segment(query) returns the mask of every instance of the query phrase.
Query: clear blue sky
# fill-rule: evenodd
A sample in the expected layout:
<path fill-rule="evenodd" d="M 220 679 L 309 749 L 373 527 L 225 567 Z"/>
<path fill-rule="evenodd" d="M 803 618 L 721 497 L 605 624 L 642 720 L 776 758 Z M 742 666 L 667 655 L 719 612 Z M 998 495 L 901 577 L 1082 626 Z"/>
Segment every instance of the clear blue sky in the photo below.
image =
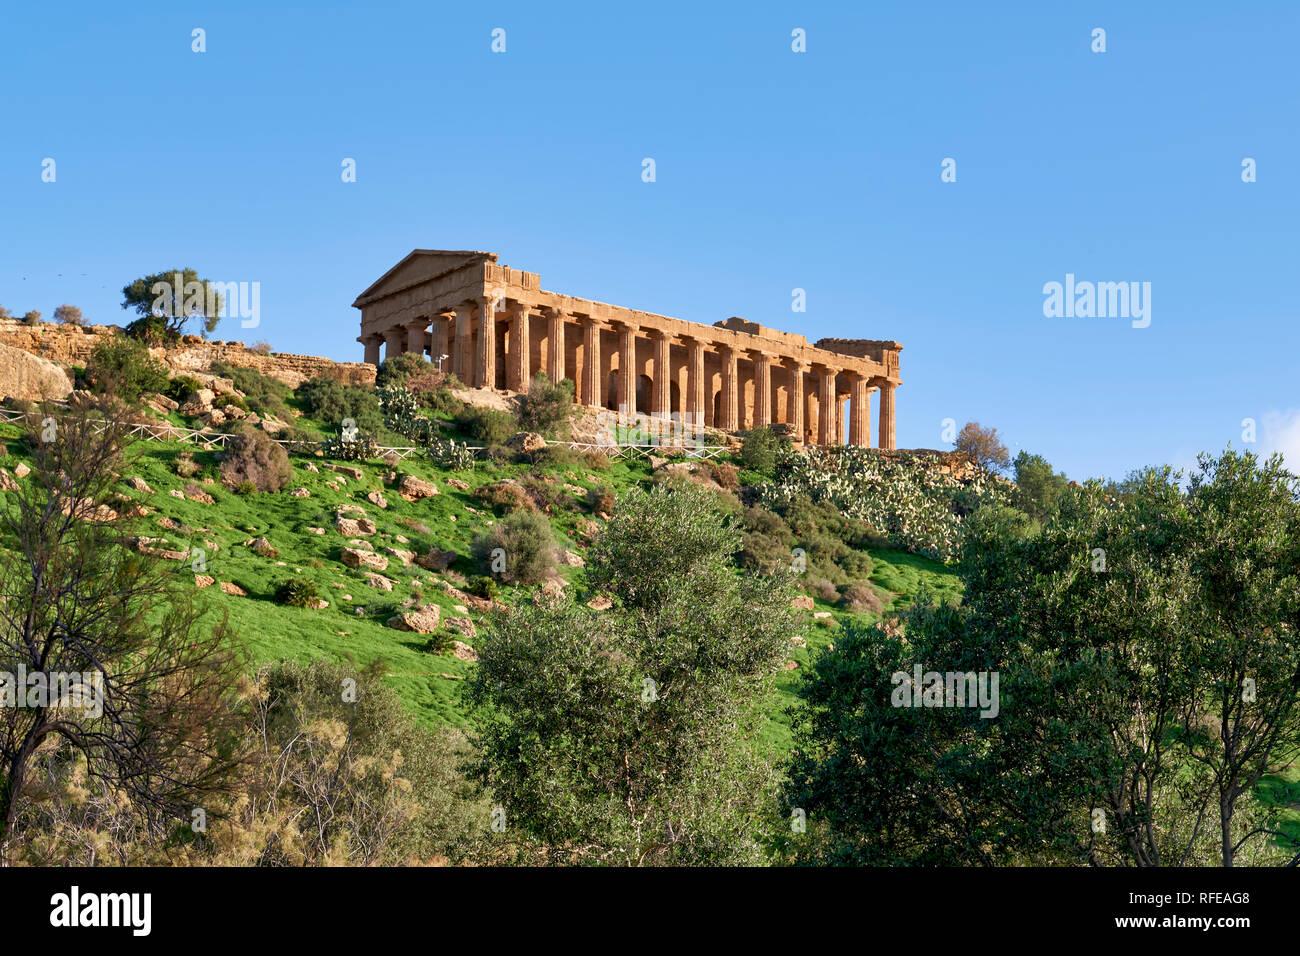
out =
<path fill-rule="evenodd" d="M 904 344 L 897 424 L 900 447 L 942 447 L 941 420 L 978 420 L 1082 479 L 1241 444 L 1243 417 L 1259 421 L 1258 450 L 1287 447 L 1300 468 L 1300 294 L 1297 283 L 1300 153 L 1300 3 L 666 3 L 644 4 L 256 3 L 8 4 L 0 30 L 0 60 L 5 66 L 0 163 L 0 303 L 17 313 L 76 303 L 91 321 L 124 323 L 120 287 L 143 273 L 189 265 L 212 279 L 262 283 L 262 327 L 249 331 L 228 320 L 215 337 L 270 341 L 274 349 L 358 360 L 356 294 L 413 248 L 485 249 L 542 277 L 543 288 L 707 323 L 735 315 L 808 336 L 895 338 Z M 1151 282 L 1151 326 L 1135 330 L 1126 319 L 1045 319 L 1042 286 L 1070 273 L 1082 280 Z M 340 181 L 343 158 L 357 159 L 357 183 Z M 807 290 L 807 313 L 791 312 L 792 288 Z M 1258 182 L 1241 182 L 1242 158 L 1256 159 Z M 943 158 L 957 160 L 957 182 L 940 182 Z M 207 53 L 190 52 L 194 27 L 206 29 Z M 807 31 L 807 53 L 791 52 L 792 29 Z M 1105 28 L 1107 53 L 1091 52 L 1093 28 Z M 506 29 L 506 53 L 491 52 L 491 31 Z M 41 182 L 43 158 L 56 159 L 56 183 Z M 641 182 L 644 157 L 656 159 L 657 182 Z"/>

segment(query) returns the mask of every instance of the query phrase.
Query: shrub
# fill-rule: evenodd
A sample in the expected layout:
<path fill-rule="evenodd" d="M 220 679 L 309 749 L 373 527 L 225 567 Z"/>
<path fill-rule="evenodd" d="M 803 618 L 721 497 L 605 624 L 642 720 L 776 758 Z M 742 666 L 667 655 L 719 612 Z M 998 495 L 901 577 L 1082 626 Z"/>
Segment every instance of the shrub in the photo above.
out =
<path fill-rule="evenodd" d="M 535 467 L 570 468 L 581 468 L 585 466 L 586 460 L 583 454 L 574 449 L 564 445 L 548 445 L 531 455 L 532 462 Z"/>
<path fill-rule="evenodd" d="M 961 429 L 954 444 L 956 450 L 965 452 L 971 456 L 977 465 L 987 470 L 994 471 L 1006 468 L 1010 463 L 1008 448 L 999 439 L 996 428 L 985 428 L 977 422 L 968 422 Z"/>
<path fill-rule="evenodd" d="M 477 487 L 472 494 L 475 499 L 492 508 L 499 514 L 535 510 L 533 500 L 523 485 L 512 479 L 508 479 Z"/>
<path fill-rule="evenodd" d="M 282 582 L 278 587 L 275 593 L 275 602 L 281 604 L 301 608 L 308 608 L 313 606 L 319 599 L 317 587 L 311 580 L 303 578 L 294 578 Z"/>
<path fill-rule="evenodd" d="M 419 444 L 426 445 L 432 440 L 434 429 L 433 422 L 419 414 L 420 406 L 415 396 L 401 386 L 391 385 L 375 390 L 380 409 L 384 412 L 384 426 L 391 431 Z"/>
<path fill-rule="evenodd" d="M 169 381 L 166 367 L 151 356 L 144 345 L 127 337 L 115 336 L 103 340 L 96 345 L 87 364 L 86 379 L 92 390 L 101 394 L 110 394 L 130 403 L 138 402 L 143 393 L 165 391 Z"/>
<path fill-rule="evenodd" d="M 575 509 L 574 501 L 560 483 L 537 475 L 530 474 L 524 476 L 520 482 L 537 508 L 549 514 L 565 511 L 571 511 Z"/>
<path fill-rule="evenodd" d="M 177 457 L 174 468 L 177 475 L 183 478 L 192 478 L 200 472 L 203 468 L 194 460 L 192 452 L 182 452 Z"/>
<path fill-rule="evenodd" d="M 12 317 L 10 310 L 0 305 L 0 319 L 8 319 Z"/>
<path fill-rule="evenodd" d="M 586 501 L 589 509 L 594 513 L 602 513 L 606 515 L 612 515 L 616 504 L 616 495 L 609 487 L 598 486 L 587 490 Z"/>
<path fill-rule="evenodd" d="M 56 321 L 62 324 L 78 326 L 82 326 L 84 323 L 82 312 L 78 307 L 66 304 L 57 307 L 54 311 L 53 316 Z"/>
<path fill-rule="evenodd" d="M 250 350 L 258 354 L 265 356 L 270 354 L 272 349 L 268 340 L 261 340 L 250 345 Z"/>
<path fill-rule="evenodd" d="M 285 401 L 293 391 L 283 383 L 255 369 L 242 366 L 233 366 L 227 363 L 217 362 L 211 366 L 211 373 L 231 380 L 236 388 L 245 395 L 244 403 L 248 409 L 263 417 L 273 417 L 283 420 L 293 417 Z"/>
<path fill-rule="evenodd" d="M 841 589 L 839 603 L 848 610 L 858 613 L 880 613 L 883 609 L 883 604 L 878 594 L 870 585 L 863 583 L 848 585 Z"/>
<path fill-rule="evenodd" d="M 466 404 L 451 393 L 451 389 L 462 387 L 454 375 L 432 369 L 417 375 L 412 375 L 406 382 L 406 387 L 416 398 L 422 407 L 439 417 L 453 418 L 464 410 Z"/>
<path fill-rule="evenodd" d="M 525 430 L 539 433 L 548 438 L 567 438 L 574 409 L 573 405 L 575 388 L 574 382 L 567 378 L 553 385 L 544 372 L 539 372 L 530 383 L 527 394 L 521 397 L 518 416 L 520 427 Z"/>
<path fill-rule="evenodd" d="M 182 403 L 186 401 L 190 395 L 196 392 L 203 387 L 199 381 L 191 376 L 177 375 L 169 380 L 163 392 L 166 396 L 178 402 Z"/>
<path fill-rule="evenodd" d="M 293 475 L 286 450 L 278 443 L 262 432 L 247 426 L 242 426 L 227 443 L 220 467 L 221 480 L 229 487 L 238 488 L 247 483 L 258 492 L 277 492 L 283 490 Z"/>
<path fill-rule="evenodd" d="M 428 447 L 427 454 L 430 461 L 441 467 L 456 471 L 473 470 L 475 462 L 473 453 L 468 447 L 466 443 L 448 439 L 434 439 Z"/>
<path fill-rule="evenodd" d="M 730 463 L 709 461 L 708 466 L 712 479 L 722 488 L 729 491 L 735 491 L 739 486 L 739 478 L 738 469 Z"/>
<path fill-rule="evenodd" d="M 501 445 L 512 435 L 519 431 L 518 424 L 513 415 L 501 410 L 474 406 L 465 408 L 456 418 L 456 426 L 473 439 L 489 445 Z"/>
<path fill-rule="evenodd" d="M 23 315 L 23 321 L 26 326 L 34 326 L 40 323 L 43 314 L 37 310 L 32 310 Z"/>
<path fill-rule="evenodd" d="M 473 555 L 478 562 L 505 583 L 527 585 L 539 584 L 555 575 L 557 568 L 556 544 L 549 521 L 541 515 L 531 512 L 518 511 L 509 515 L 475 539 L 472 548 Z M 504 565 L 504 570 L 493 570 L 494 562 L 498 568 Z"/>
<path fill-rule="evenodd" d="M 836 603 L 839 598 L 839 593 L 834 584 L 827 580 L 820 578 L 813 578 L 806 581 L 805 588 L 811 595 L 828 603 Z"/>
<path fill-rule="evenodd" d="M 791 443 L 768 425 L 747 431 L 743 435 L 741 449 L 737 457 L 741 466 L 769 478 L 773 476 L 779 453 Z"/>
<path fill-rule="evenodd" d="M 310 380 L 299 387 L 297 394 L 311 416 L 317 420 L 337 426 L 349 418 L 361 430 L 373 433 L 383 428 L 383 416 L 376 396 L 373 390 L 343 384 L 333 377 L 320 376 Z"/>
<path fill-rule="evenodd" d="M 325 457 L 337 460 L 354 461 L 372 460 L 379 455 L 379 446 L 373 437 L 358 431 L 347 435 L 329 436 L 321 442 L 321 449 Z"/>
<path fill-rule="evenodd" d="M 487 575 L 477 575 L 468 580 L 466 589 L 469 593 L 487 600 L 495 599 L 499 593 L 500 589 L 496 580 Z"/>
<path fill-rule="evenodd" d="M 386 359 L 378 367 L 375 384 L 377 388 L 396 387 L 403 387 L 410 377 L 423 375 L 432 369 L 432 364 L 419 353 L 413 352 L 405 352 Z"/>
<path fill-rule="evenodd" d="M 426 645 L 426 651 L 433 654 L 440 655 L 451 652 L 454 648 L 455 636 L 451 631 L 440 629 L 429 636 Z"/>

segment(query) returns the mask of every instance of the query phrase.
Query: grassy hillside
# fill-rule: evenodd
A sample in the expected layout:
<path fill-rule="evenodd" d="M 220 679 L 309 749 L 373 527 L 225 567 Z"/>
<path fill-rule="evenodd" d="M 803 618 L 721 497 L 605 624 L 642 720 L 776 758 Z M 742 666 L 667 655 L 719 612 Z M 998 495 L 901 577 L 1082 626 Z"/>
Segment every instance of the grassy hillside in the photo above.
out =
<path fill-rule="evenodd" d="M 188 479 L 177 474 L 177 460 L 186 455 L 207 472 L 216 467 L 217 456 L 187 443 L 140 441 L 132 447 L 137 460 L 129 475 L 144 479 L 152 493 L 122 485 L 122 492 L 148 510 L 137 533 L 166 540 L 153 546 L 178 551 L 203 549 L 207 574 L 216 580 L 201 593 L 215 612 L 225 614 L 254 661 L 322 656 L 363 666 L 382 662 L 385 678 L 421 722 L 465 726 L 470 720 L 460 697 L 464 675 L 475 665 L 450 654 L 429 653 L 426 636 L 388 628 L 386 621 L 410 603 L 437 603 L 443 618 L 468 617 L 477 628 L 484 614 L 444 588 L 464 590 L 464 580 L 486 572 L 469 557 L 471 540 L 499 517 L 473 495 L 476 488 L 507 478 L 526 479 L 550 486 L 557 502 L 548 516 L 561 548 L 583 556 L 595 518 L 587 502 L 587 489 L 621 491 L 652 479 L 647 461 L 613 461 L 597 471 L 581 458 L 573 463 L 542 465 L 480 460 L 473 470 L 452 472 L 415 456 L 393 467 L 381 462 L 337 463 L 360 472 L 360 480 L 331 469 L 335 463 L 309 455 L 291 455 L 292 479 L 284 492 L 238 495 L 203 473 Z M 945 596 L 959 593 L 956 577 L 936 562 L 900 551 L 873 548 L 871 579 L 889 609 L 907 605 L 924 587 Z M 345 567 L 339 555 L 350 539 L 334 529 L 339 505 L 359 506 L 377 527 L 367 540 L 390 564 L 381 574 L 393 584 L 390 592 L 368 585 L 366 570 Z M 762 740 L 775 754 L 789 748 L 787 708 L 794 705 L 798 668 L 781 673 L 776 693 L 767 702 Z M 818 598 L 803 647 L 792 641 L 789 656 L 800 668 L 834 642 L 837 622 L 850 615 Z M 273 600 L 277 587 L 291 577 L 311 580 L 329 606 L 318 610 L 282 606 Z M 448 575 L 405 564 L 393 551 L 425 554 L 432 548 L 459 554 Z M 393 472 L 433 481 L 439 494 L 409 502 L 385 478 Z M 1 463 L 11 470 L 25 458 L 15 425 L 0 425 L 9 453 Z M 583 567 L 561 565 L 560 572 L 577 600 L 590 600 Z M 526 599 L 529 589 L 502 587 L 496 598 L 507 605 Z M 262 556 L 249 545 L 263 537 L 279 554 Z M 196 482 L 214 503 L 183 497 Z M 177 561 L 177 573 L 192 577 L 191 560 Z M 303 417 L 296 424 L 325 431 L 323 424 Z M 366 496 L 380 492 L 387 506 L 379 507 Z M 234 585 L 246 595 L 224 593 L 221 584 Z"/>

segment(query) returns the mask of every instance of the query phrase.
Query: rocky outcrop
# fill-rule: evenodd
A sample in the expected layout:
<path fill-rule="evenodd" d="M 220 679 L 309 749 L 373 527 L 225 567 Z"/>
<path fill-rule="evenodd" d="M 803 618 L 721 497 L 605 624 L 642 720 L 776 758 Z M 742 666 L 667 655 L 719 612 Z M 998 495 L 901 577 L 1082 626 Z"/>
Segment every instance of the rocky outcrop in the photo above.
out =
<path fill-rule="evenodd" d="M 365 363 L 348 362 L 338 363 L 325 358 L 284 353 L 269 353 L 249 348 L 243 342 L 206 340 L 196 335 L 186 335 L 175 346 L 152 348 L 150 353 L 176 373 L 200 378 L 216 362 L 255 369 L 293 388 L 318 375 L 328 374 L 350 385 L 373 386 L 377 368 Z M 78 327 L 44 323 L 28 326 L 17 319 L 0 320 L 0 344 L 65 366 L 78 365 L 84 366 L 97 344 L 105 338 L 121 334 L 121 327 L 97 325 Z M 6 369 L 10 363 L 8 358 L 0 358 L 0 369 Z M 67 391 L 56 397 L 64 397 L 71 388 L 70 382 Z"/>
<path fill-rule="evenodd" d="M 57 365 L 50 361 L 14 347 L 0 344 L 0 397 L 9 397 L 30 401 L 66 398 L 73 391 L 72 383 L 67 374 Z"/>

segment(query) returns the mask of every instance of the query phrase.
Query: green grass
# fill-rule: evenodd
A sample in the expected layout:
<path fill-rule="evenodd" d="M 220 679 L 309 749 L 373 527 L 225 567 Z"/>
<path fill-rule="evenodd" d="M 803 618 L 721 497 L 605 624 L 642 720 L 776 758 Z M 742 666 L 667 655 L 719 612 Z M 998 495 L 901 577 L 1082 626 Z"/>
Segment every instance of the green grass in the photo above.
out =
<path fill-rule="evenodd" d="M 220 484 L 202 481 L 216 474 L 217 456 L 187 443 L 139 442 L 131 446 L 138 459 L 130 473 L 143 478 L 155 490 L 152 495 L 121 487 L 122 492 L 150 510 L 138 533 L 165 538 L 172 549 L 203 548 L 207 575 L 242 588 L 248 596 L 226 595 L 217 584 L 200 591 L 214 614 L 225 615 L 253 662 L 324 657 L 364 667 L 382 660 L 387 680 L 418 720 L 430 725 L 467 726 L 470 720 L 462 699 L 465 677 L 474 666 L 450 655 L 434 655 L 425 650 L 427 636 L 397 631 L 384 624 L 408 597 L 438 604 L 444 617 L 464 614 L 436 582 L 439 576 L 413 565 L 405 566 L 386 547 L 422 554 L 431 547 L 460 554 L 452 569 L 468 577 L 482 572 L 468 556 L 472 539 L 498 517 L 472 497 L 475 488 L 507 477 L 548 476 L 573 487 L 563 493 L 575 506 L 550 517 L 561 546 L 582 553 L 578 523 L 590 519 L 584 491 L 597 486 L 619 493 L 650 478 L 645 459 L 613 460 L 607 469 L 593 470 L 585 463 L 537 465 L 480 461 L 472 471 L 452 472 L 413 456 L 392 470 L 433 481 L 441 494 L 414 502 L 405 501 L 381 479 L 390 468 L 382 463 L 340 463 L 362 469 L 360 482 L 331 472 L 328 461 L 309 455 L 290 455 L 294 473 L 284 493 L 237 495 Z M 775 691 L 762 705 L 761 746 L 774 757 L 790 746 L 789 707 L 797 704 L 796 686 L 814 657 L 832 645 L 839 625 L 809 622 L 806 649 L 791 644 L 789 656 L 799 668 L 779 674 Z M 875 549 L 872 579 L 889 609 L 905 608 L 924 586 L 942 596 L 959 596 L 957 578 L 940 564 L 901 552 Z M 360 505 L 378 528 L 367 540 L 391 562 L 383 574 L 395 582 L 390 593 L 368 586 L 364 572 L 346 568 L 338 557 L 347 540 L 334 529 L 335 509 L 342 504 Z M 273 601 L 277 587 L 288 578 L 309 578 L 330 606 L 319 610 L 280 606 Z M 560 572 L 579 601 L 588 599 L 585 570 L 562 565 Z M 208 505 L 171 496 L 193 480 L 217 501 Z M 0 426 L 12 453 L 0 463 L 11 469 L 22 456 L 15 426 Z M 191 479 L 175 474 L 176 460 L 186 452 L 205 470 Z M 272 559 L 254 554 L 244 542 L 264 536 L 280 554 Z M 870 622 L 875 615 L 850 615 L 838 607 L 818 602 L 817 611 L 830 611 L 832 623 L 855 617 Z M 525 599 L 518 589 L 503 586 L 498 598 L 509 605 Z M 303 416 L 294 425 L 328 434 L 328 427 Z M 389 506 L 384 510 L 365 499 L 368 492 L 381 490 Z M 190 562 L 176 562 L 176 573 L 192 581 Z M 179 532 L 158 524 L 165 518 L 181 523 Z M 306 487 L 311 497 L 295 498 L 287 492 Z M 464 491 L 449 486 L 449 478 L 467 483 Z M 323 536 L 307 530 L 313 526 L 325 529 Z M 481 614 L 468 614 L 478 627 Z M 344 478 L 336 490 L 329 481 Z"/>

